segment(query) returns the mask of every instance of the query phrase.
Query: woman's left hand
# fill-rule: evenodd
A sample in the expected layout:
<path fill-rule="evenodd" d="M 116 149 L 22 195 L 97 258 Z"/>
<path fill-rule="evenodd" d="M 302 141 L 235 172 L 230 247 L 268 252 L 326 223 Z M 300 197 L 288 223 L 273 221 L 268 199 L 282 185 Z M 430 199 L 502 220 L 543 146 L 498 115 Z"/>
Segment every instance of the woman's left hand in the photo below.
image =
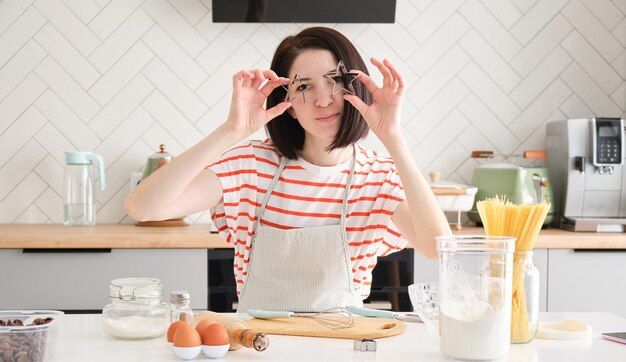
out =
<path fill-rule="evenodd" d="M 401 125 L 400 121 L 402 104 L 405 87 L 404 79 L 390 61 L 386 59 L 382 62 L 375 58 L 371 58 L 371 63 L 379 69 L 383 76 L 383 86 L 379 87 L 368 75 L 360 71 L 354 70 L 359 73 L 357 79 L 361 81 L 372 94 L 373 102 L 370 106 L 365 103 L 357 96 L 350 94 L 344 94 L 344 99 L 351 103 L 362 115 L 370 128 L 379 139 L 384 142 L 387 139 L 392 139 L 401 135 Z"/>

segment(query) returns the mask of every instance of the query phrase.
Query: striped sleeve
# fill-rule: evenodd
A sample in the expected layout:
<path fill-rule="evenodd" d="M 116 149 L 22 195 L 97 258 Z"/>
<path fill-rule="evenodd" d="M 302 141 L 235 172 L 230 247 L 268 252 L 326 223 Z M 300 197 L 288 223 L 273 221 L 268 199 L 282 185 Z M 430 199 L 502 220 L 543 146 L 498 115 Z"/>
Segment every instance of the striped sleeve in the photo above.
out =
<path fill-rule="evenodd" d="M 385 195 L 382 205 L 384 209 L 395 211 L 400 203 L 404 201 L 406 197 L 395 164 L 388 172 L 381 188 L 381 195 Z M 378 256 L 385 256 L 401 250 L 406 246 L 407 241 L 401 234 L 392 221 L 390 214 L 387 224 L 387 228 L 383 230 L 381 236 L 383 240 L 379 245 L 376 252 Z"/>
<path fill-rule="evenodd" d="M 257 183 L 256 161 L 252 142 L 231 149 L 224 153 L 207 168 L 214 172 L 218 177 L 221 183 L 223 191 L 223 202 L 211 209 L 211 216 L 217 230 L 226 242 L 235 246 L 237 251 L 237 246 L 242 247 L 249 243 L 249 237 L 252 233 L 253 223 L 255 218 Z"/>

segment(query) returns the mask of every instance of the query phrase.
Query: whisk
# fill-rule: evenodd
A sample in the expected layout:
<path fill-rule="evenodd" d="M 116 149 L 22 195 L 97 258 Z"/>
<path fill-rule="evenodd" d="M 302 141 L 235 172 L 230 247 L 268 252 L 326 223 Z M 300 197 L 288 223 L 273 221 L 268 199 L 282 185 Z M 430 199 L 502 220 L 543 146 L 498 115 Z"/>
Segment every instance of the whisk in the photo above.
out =
<path fill-rule="evenodd" d="M 354 324 L 353 317 L 351 313 L 344 308 L 340 307 L 335 307 L 315 313 L 299 313 L 284 311 L 248 310 L 248 315 L 255 318 L 263 319 L 286 318 L 296 317 L 301 318 L 309 318 L 330 329 L 337 330 L 351 328 Z"/>

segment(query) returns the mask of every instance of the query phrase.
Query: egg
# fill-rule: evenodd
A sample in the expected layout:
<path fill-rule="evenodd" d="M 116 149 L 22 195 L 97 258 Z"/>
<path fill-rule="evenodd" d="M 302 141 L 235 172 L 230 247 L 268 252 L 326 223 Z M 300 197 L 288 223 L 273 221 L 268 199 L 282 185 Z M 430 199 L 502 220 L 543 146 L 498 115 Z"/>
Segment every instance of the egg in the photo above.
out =
<path fill-rule="evenodd" d="M 206 327 L 202 335 L 202 344 L 208 346 L 220 346 L 229 344 L 229 337 L 227 331 L 221 324 L 215 323 Z"/>
<path fill-rule="evenodd" d="M 184 360 L 195 359 L 201 351 L 201 340 L 200 336 L 194 327 L 184 322 L 177 327 L 173 336 L 173 343 L 172 350 L 175 355 Z"/>
<path fill-rule="evenodd" d="M 215 321 L 209 319 L 205 319 L 201 321 L 195 327 L 198 332 L 200 336 L 202 336 L 205 329 L 209 326 L 216 323 Z"/>
<path fill-rule="evenodd" d="M 200 336 L 194 327 L 186 323 L 183 323 L 176 329 L 173 338 L 173 345 L 176 347 L 193 347 L 200 346 L 202 343 Z"/>
<path fill-rule="evenodd" d="M 171 343 L 173 340 L 174 334 L 175 332 L 181 324 L 186 324 L 185 322 L 181 321 L 176 321 L 170 325 L 167 331 L 167 341 Z"/>
<path fill-rule="evenodd" d="M 228 351 L 230 346 L 228 333 L 222 325 L 217 322 L 206 327 L 202 335 L 202 351 L 208 358 L 222 358 Z"/>

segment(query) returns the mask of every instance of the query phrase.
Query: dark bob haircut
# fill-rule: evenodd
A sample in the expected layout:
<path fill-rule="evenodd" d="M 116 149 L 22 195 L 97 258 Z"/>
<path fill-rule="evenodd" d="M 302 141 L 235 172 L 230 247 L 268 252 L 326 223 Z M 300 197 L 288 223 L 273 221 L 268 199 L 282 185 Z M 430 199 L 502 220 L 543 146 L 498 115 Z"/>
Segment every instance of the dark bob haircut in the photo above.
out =
<path fill-rule="evenodd" d="M 345 36 L 333 29 L 322 27 L 310 27 L 293 36 L 289 36 L 282 41 L 276 50 L 270 67 L 278 76 L 289 77 L 289 71 L 297 56 L 310 49 L 322 49 L 330 51 L 337 60 L 342 60 L 348 70 L 353 69 L 358 69 L 368 74 L 366 65 L 355 47 Z M 273 119 L 266 125 L 266 129 L 273 143 L 283 155 L 290 159 L 298 159 L 298 150 L 302 150 L 304 144 L 305 132 L 300 123 L 287 112 Z M 339 130 L 327 151 L 346 147 L 365 137 L 369 129 L 361 114 L 348 102 L 344 100 L 344 109 Z M 278 86 L 268 97 L 267 104 L 268 109 L 284 101 L 286 96 L 286 90 Z M 362 82 L 357 81 L 353 83 L 356 95 L 367 104 L 371 104 L 371 95 Z"/>

